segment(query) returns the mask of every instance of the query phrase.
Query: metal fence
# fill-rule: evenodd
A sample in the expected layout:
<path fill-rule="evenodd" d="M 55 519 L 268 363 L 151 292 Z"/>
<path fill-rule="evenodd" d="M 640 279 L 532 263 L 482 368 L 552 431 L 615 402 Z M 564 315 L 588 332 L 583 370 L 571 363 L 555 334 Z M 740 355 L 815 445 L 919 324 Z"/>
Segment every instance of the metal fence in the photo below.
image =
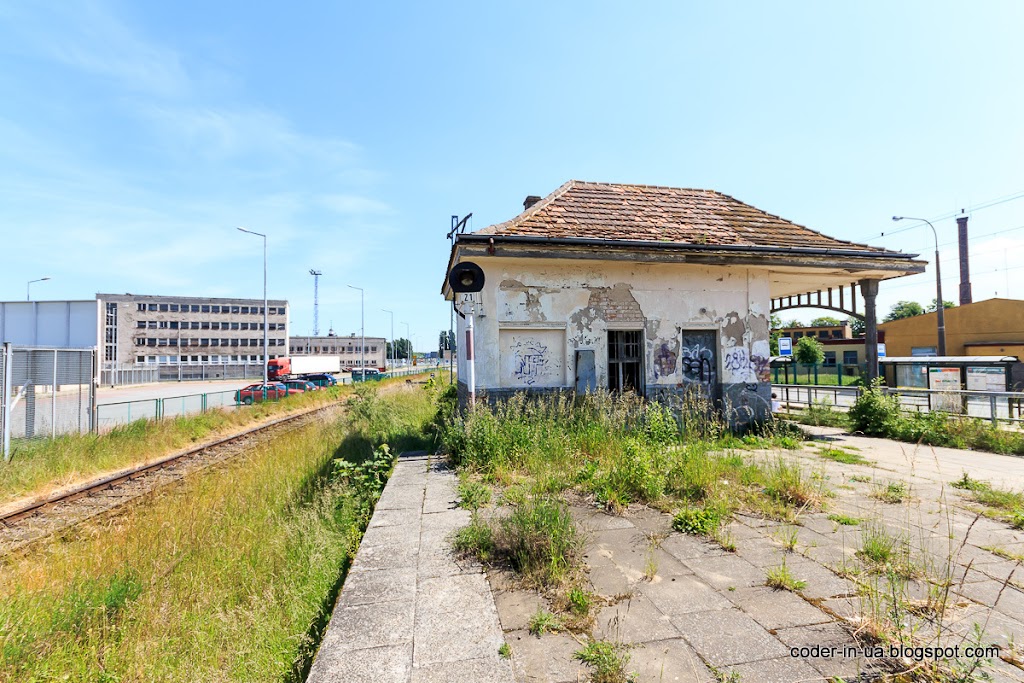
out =
<path fill-rule="evenodd" d="M 156 420 L 201 413 L 214 409 L 230 409 L 239 406 L 236 390 L 194 393 L 168 397 L 158 397 L 128 401 L 101 404 L 97 406 L 96 421 L 98 431 L 108 431 L 118 426 L 142 419 Z M 424 374 L 432 369 L 411 368 L 387 373 L 386 377 L 399 377 Z M 350 377 L 339 377 L 338 385 L 347 385 L 353 383 Z"/>
<path fill-rule="evenodd" d="M 12 441 L 21 439 L 50 438 L 60 434 L 90 431 L 94 426 L 95 387 L 93 381 L 96 365 L 96 349 L 15 348 L 7 342 L 3 346 L 0 376 L 0 431 L 2 438 L 0 448 L 6 460 L 10 455 Z"/>
<path fill-rule="evenodd" d="M 228 363 L 224 364 L 206 364 L 148 365 L 130 364 L 101 368 L 99 381 L 101 386 L 115 386 L 176 381 L 196 381 L 226 379 L 261 379 L 263 374 L 263 365 L 259 363 Z"/>
<path fill-rule="evenodd" d="M 771 368 L 772 380 L 774 384 L 849 386 L 862 384 L 866 368 L 866 364 L 830 364 L 806 365 L 793 362 L 784 363 L 774 362 Z"/>
<path fill-rule="evenodd" d="M 1024 422 L 1024 392 L 993 392 L 957 390 L 939 390 L 881 387 L 886 394 L 896 396 L 903 410 L 909 412 L 926 412 L 941 411 L 948 414 L 986 419 L 994 424 Z M 855 402 L 861 391 L 860 387 L 822 386 L 781 384 L 772 384 L 772 390 L 784 409 L 826 404 L 841 410 L 848 410 Z"/>

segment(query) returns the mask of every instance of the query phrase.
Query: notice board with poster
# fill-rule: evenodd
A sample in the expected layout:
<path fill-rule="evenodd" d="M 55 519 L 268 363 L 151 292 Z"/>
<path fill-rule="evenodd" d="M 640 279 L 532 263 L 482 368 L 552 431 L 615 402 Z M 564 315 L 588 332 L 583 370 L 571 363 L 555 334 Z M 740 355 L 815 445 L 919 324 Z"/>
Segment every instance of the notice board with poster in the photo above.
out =
<path fill-rule="evenodd" d="M 960 368 L 936 367 L 929 367 L 928 372 L 928 388 L 934 391 L 960 392 L 962 386 L 961 381 L 961 372 Z M 959 395 L 954 393 L 948 394 L 935 394 L 930 397 L 930 409 L 958 413 L 963 411 L 963 406 Z"/>
<path fill-rule="evenodd" d="M 967 389 L 971 391 L 992 391 L 1001 392 L 1006 391 L 1006 369 L 1003 367 L 975 367 L 966 367 L 966 381 Z"/>

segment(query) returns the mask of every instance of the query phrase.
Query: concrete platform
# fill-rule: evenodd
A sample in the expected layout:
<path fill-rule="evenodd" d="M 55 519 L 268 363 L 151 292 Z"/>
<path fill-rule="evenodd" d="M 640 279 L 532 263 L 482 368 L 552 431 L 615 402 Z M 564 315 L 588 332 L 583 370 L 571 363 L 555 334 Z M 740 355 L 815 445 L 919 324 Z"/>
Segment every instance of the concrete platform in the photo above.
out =
<path fill-rule="evenodd" d="M 456 507 L 456 475 L 426 454 L 409 454 L 401 456 L 376 508 L 339 598 L 307 680 L 311 683 L 399 683 L 443 681 L 454 683 L 487 682 L 514 683 L 512 665 L 497 654 L 504 638 L 491 590 L 480 565 L 458 560 L 451 551 L 450 534 L 469 520 L 469 513 Z"/>

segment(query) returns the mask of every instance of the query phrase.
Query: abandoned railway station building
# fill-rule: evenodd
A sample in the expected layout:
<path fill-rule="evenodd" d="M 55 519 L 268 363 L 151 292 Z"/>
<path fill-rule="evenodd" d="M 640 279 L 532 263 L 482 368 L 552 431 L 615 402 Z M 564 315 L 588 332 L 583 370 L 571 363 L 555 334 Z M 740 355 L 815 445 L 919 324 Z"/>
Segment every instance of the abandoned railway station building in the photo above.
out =
<path fill-rule="evenodd" d="M 457 304 L 459 339 L 463 341 L 471 315 L 474 331 L 476 397 L 492 401 L 516 392 L 589 391 L 632 391 L 664 402 L 694 391 L 715 403 L 733 427 L 740 427 L 765 418 L 770 410 L 769 319 L 772 312 L 801 307 L 825 308 L 865 319 L 868 363 L 877 372 L 875 301 L 880 280 L 923 272 L 925 265 L 917 256 L 833 238 L 770 214 L 716 191 L 635 185 L 569 181 L 544 198 L 529 197 L 516 218 L 469 233 L 454 234 L 448 270 L 468 262 L 481 267 L 485 279 L 481 292 L 457 294 L 446 279 L 441 293 Z M 466 343 L 458 344 L 459 398 L 468 400 Z"/>

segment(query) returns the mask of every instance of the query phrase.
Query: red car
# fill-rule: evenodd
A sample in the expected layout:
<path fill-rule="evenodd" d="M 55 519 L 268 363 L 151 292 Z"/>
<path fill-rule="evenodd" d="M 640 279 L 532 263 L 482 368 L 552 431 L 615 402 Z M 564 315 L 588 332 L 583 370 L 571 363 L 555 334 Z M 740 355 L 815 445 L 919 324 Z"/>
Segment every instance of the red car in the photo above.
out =
<path fill-rule="evenodd" d="M 288 389 L 289 394 L 296 393 L 300 394 L 309 391 L 315 391 L 319 388 L 314 384 L 306 380 L 296 379 L 281 381 Z"/>
<path fill-rule="evenodd" d="M 285 397 L 290 393 L 288 388 L 278 383 L 265 385 L 259 384 L 253 384 L 236 391 L 235 402 L 250 405 L 257 401 L 263 401 L 265 397 L 270 400 L 275 400 Z"/>

